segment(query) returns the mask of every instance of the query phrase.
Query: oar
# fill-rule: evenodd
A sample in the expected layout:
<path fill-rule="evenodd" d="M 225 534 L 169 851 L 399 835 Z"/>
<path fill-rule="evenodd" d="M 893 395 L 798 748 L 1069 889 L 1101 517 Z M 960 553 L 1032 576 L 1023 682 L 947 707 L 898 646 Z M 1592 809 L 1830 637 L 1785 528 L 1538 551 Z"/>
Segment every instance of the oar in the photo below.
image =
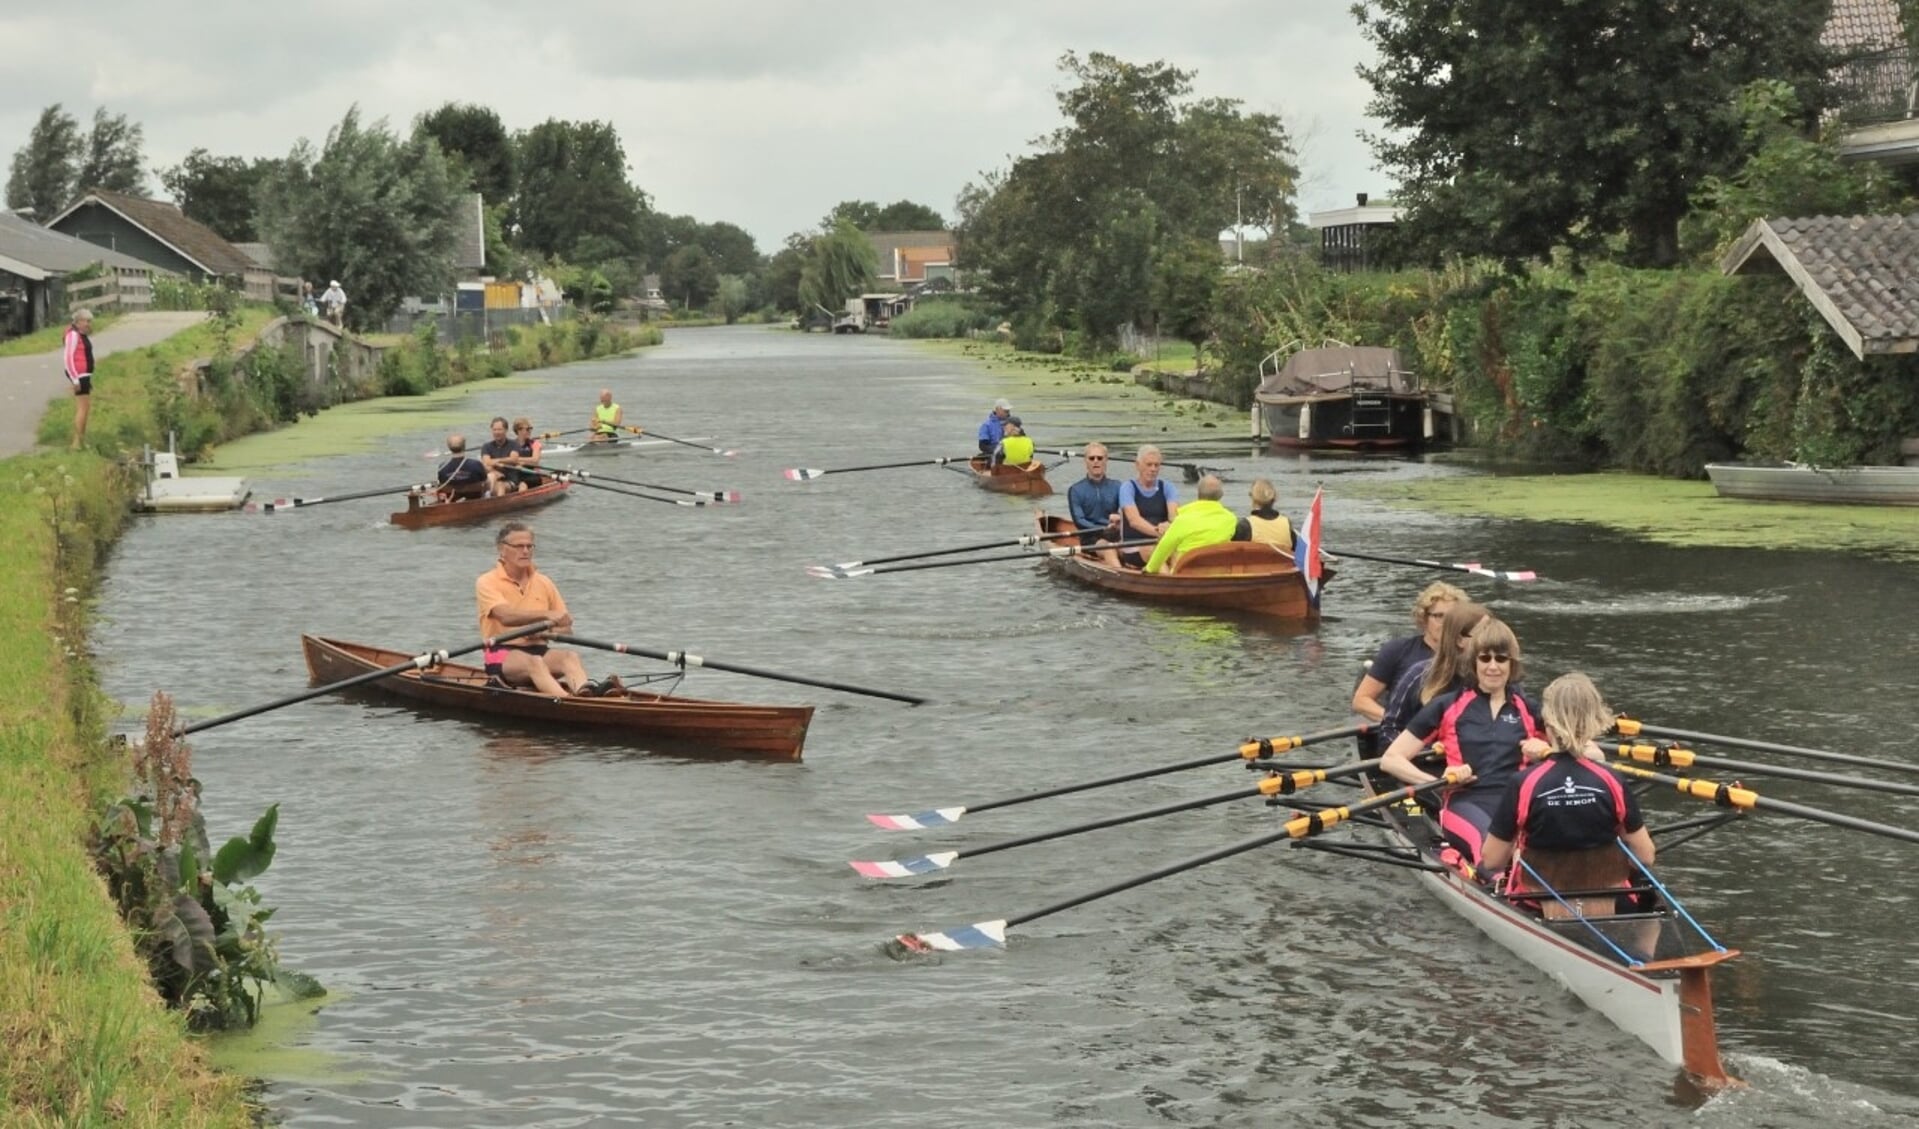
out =
<path fill-rule="evenodd" d="M 633 644 L 608 642 L 568 635 L 555 635 L 556 642 L 661 660 L 682 668 L 701 667 L 766 679 L 841 691 L 848 693 L 893 700 L 915 705 L 924 703 L 929 699 L 907 694 L 858 686 L 853 684 L 805 677 L 737 664 L 728 663 L 684 652 L 656 650 Z"/>
<path fill-rule="evenodd" d="M 1919 774 L 1919 764 L 1906 763 L 1842 753 L 1664 727 L 1621 716 L 1615 720 L 1615 730 L 1622 736 L 1630 737 L 1644 735 L 1790 755 L 1810 759 L 1915 774 Z"/>
<path fill-rule="evenodd" d="M 1237 760 L 1264 760 L 1295 748 L 1356 735 L 1370 729 L 1371 725 L 1360 725 L 1302 735 L 1249 740 L 1235 753 L 1209 755 L 1162 766 L 1130 771 L 1120 774 L 976 804 L 939 808 L 904 814 L 869 814 L 865 818 L 884 830 L 917 830 L 954 824 L 969 812 L 976 813 Z"/>
<path fill-rule="evenodd" d="M 940 852 L 888 861 L 852 861 L 848 864 L 862 876 L 875 879 L 907 877 L 947 869 L 958 859 L 975 857 L 1100 829 L 1127 824 L 1240 799 L 1289 794 L 1328 780 L 1353 775 L 1376 767 L 1380 762 L 1376 759 L 1330 768 L 1306 769 L 1269 776 L 1254 786 L 1107 817 L 1058 829 L 1026 835 L 970 850 Z"/>
<path fill-rule="evenodd" d="M 882 574 L 1016 560 L 1033 560 L 1070 557 L 1083 552 L 1079 546 L 1061 546 L 1047 549 L 1039 553 L 1025 552 L 989 555 L 962 560 L 929 562 L 856 568 L 847 570 L 810 571 L 815 577 L 830 579 L 847 579 Z M 1098 547 L 1104 549 L 1142 548 L 1156 544 L 1153 539 L 1105 543 Z"/>
<path fill-rule="evenodd" d="M 959 547 L 925 551 L 826 565 L 809 565 L 806 570 L 811 574 L 824 577 L 833 577 L 844 572 L 866 566 L 888 564 L 901 561 L 982 551 L 997 548 L 1017 546 L 1030 547 L 1044 541 L 1075 537 L 1083 533 L 1099 533 L 1099 530 L 1075 530 L 1044 534 L 1026 534 L 1014 539 L 1003 539 Z"/>
<path fill-rule="evenodd" d="M 1766 811 L 1919 844 L 1919 832 L 1822 809 L 1762 796 L 1746 788 L 1696 778 L 1666 776 L 1634 765 L 1608 762 L 1607 767 L 1616 773 L 1631 778 L 1672 785 L 1682 794 L 1734 809 Z"/>
<path fill-rule="evenodd" d="M 944 466 L 956 463 L 967 463 L 978 455 L 953 456 L 883 464 L 873 464 L 825 469 L 807 468 L 787 468 L 783 473 L 785 478 L 791 481 L 805 482 L 828 475 L 890 469 L 930 466 Z"/>
<path fill-rule="evenodd" d="M 1622 744 L 1604 744 L 1600 747 L 1608 753 L 1639 763 L 1661 767 L 1710 769 L 1805 781 L 1891 794 L 1919 796 L 1919 785 L 1844 776 L 1820 771 L 1699 755 L 1693 750 L 1672 745 Z"/>
<path fill-rule="evenodd" d="M 698 491 L 657 484 L 652 484 L 610 476 L 599 472 L 575 468 L 557 468 L 558 472 L 578 479 L 595 479 L 610 483 L 689 496 L 721 504 L 741 502 L 741 494 L 737 491 Z M 520 468 L 537 473 L 544 473 L 535 468 Z"/>
<path fill-rule="evenodd" d="M 1461 572 L 1494 579 L 1512 581 L 1533 581 L 1539 579 L 1534 571 L 1506 571 L 1487 568 L 1477 563 L 1445 563 L 1423 559 L 1400 558 L 1327 547 L 1324 551 L 1329 555 L 1337 557 L 1347 557 L 1378 562 L 1449 571 Z"/>
<path fill-rule="evenodd" d="M 586 481 L 587 476 L 583 473 L 566 470 L 547 471 L 522 468 L 544 477 L 556 479 L 613 493 L 677 506 L 698 508 L 713 504 L 704 500 L 663 497 L 596 481 Z"/>
<path fill-rule="evenodd" d="M 403 662 L 385 668 L 356 675 L 263 704 L 175 728 L 171 735 L 178 737 L 234 722 L 337 691 L 351 688 L 411 670 L 424 670 L 441 665 L 453 657 L 489 648 L 496 644 L 550 630 L 552 623 L 547 620 L 520 628 L 455 649 L 444 649 L 420 654 Z"/>
<path fill-rule="evenodd" d="M 271 502 L 246 504 L 244 512 L 272 513 L 280 510 L 300 508 L 330 503 L 364 499 L 378 496 L 437 489 L 436 484 L 407 484 L 409 485 L 360 491 L 345 494 L 307 498 L 277 499 Z"/>
<path fill-rule="evenodd" d="M 1044 907 L 1002 919 L 983 921 L 942 932 L 900 935 L 895 941 L 910 951 L 953 951 L 1004 946 L 1007 929 L 1219 860 L 1285 840 L 1301 840 L 1340 824 L 1363 812 L 1399 803 L 1449 783 L 1455 770 L 1449 769 L 1445 777 L 1419 785 L 1410 785 L 1350 806 L 1331 807 L 1290 819 L 1278 831 L 1265 833 L 1073 896 Z"/>
<path fill-rule="evenodd" d="M 737 456 L 738 450 L 713 447 L 668 435 L 657 431 L 629 425 L 624 425 L 620 428 L 637 436 L 648 436 L 691 448 L 704 451 L 725 457 Z"/>

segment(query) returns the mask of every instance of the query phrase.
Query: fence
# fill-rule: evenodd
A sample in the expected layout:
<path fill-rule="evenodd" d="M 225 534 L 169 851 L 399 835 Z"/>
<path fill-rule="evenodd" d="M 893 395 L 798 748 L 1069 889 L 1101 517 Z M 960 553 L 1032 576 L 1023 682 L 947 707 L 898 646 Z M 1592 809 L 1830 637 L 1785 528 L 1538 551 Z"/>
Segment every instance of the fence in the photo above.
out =
<path fill-rule="evenodd" d="M 1856 56 L 1841 63 L 1832 72 L 1835 95 L 1835 116 L 1848 125 L 1865 125 L 1903 120 L 1915 116 L 1915 69 L 1912 55 L 1904 46 L 1893 49 Z"/>
<path fill-rule="evenodd" d="M 555 307 L 467 310 L 442 313 L 428 311 L 395 313 L 384 327 L 387 333 L 411 335 L 423 324 L 434 325 L 437 340 L 443 344 L 487 344 L 510 327 L 555 324 L 573 319 L 577 314 L 572 306 L 563 304 Z"/>
<path fill-rule="evenodd" d="M 64 301 L 68 312 L 84 307 L 97 311 L 106 309 L 127 310 L 145 310 L 153 305 L 153 294 L 150 272 L 128 268 L 114 268 L 94 278 L 64 284 Z"/>

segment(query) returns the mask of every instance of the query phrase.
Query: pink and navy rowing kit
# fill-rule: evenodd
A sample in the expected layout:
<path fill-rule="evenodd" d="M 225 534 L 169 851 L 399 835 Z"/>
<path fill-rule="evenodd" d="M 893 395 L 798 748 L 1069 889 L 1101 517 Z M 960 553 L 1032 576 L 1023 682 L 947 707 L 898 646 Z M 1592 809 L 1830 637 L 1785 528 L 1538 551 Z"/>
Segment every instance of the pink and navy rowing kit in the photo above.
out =
<path fill-rule="evenodd" d="M 1541 736 L 1531 707 L 1520 692 L 1508 692 L 1498 714 L 1492 712 L 1490 699 L 1477 689 L 1463 689 L 1435 697 L 1408 723 L 1405 730 L 1428 746 L 1439 742 L 1444 748 L 1447 767 L 1470 764 L 1475 780 L 1448 793 L 1440 812 L 1440 827 L 1445 836 L 1469 861 L 1477 863 L 1492 816 L 1522 767 L 1521 742 Z"/>

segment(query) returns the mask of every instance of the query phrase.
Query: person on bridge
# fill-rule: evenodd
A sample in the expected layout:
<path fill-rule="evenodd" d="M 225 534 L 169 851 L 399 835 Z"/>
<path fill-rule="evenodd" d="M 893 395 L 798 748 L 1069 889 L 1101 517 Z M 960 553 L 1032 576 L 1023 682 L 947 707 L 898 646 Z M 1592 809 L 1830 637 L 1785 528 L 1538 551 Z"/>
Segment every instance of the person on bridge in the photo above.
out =
<path fill-rule="evenodd" d="M 984 456 L 991 456 L 1003 437 L 1005 421 L 1011 416 L 1011 403 L 1003 398 L 995 402 L 989 414 L 979 427 L 977 436 L 979 453 Z"/>
<path fill-rule="evenodd" d="M 347 297 L 338 280 L 330 280 L 329 287 L 320 296 L 320 305 L 324 310 L 327 321 L 337 328 L 343 328 L 344 310 L 347 303 Z"/>
<path fill-rule="evenodd" d="M 623 426 L 623 409 L 619 404 L 615 403 L 611 389 L 602 389 L 599 394 L 599 400 L 593 410 L 590 441 L 597 442 L 606 442 L 617 438 Z"/>
<path fill-rule="evenodd" d="M 484 654 L 487 673 L 509 686 L 529 686 L 552 697 L 622 695 L 625 689 L 616 675 L 599 682 L 590 682 L 577 653 L 549 648 L 543 634 L 491 645 L 493 639 L 511 629 L 550 620 L 556 633 L 571 632 L 574 622 L 554 583 L 534 567 L 535 535 L 527 524 L 511 520 L 501 526 L 495 537 L 498 564 L 476 580 L 475 588 L 481 634 L 490 644 Z"/>
<path fill-rule="evenodd" d="M 454 501 L 480 497 L 486 495 L 488 482 L 487 468 L 482 461 L 466 454 L 466 441 L 463 435 L 451 434 L 446 439 L 447 451 L 451 457 L 439 467 L 437 477 L 437 493 L 443 501 Z"/>
<path fill-rule="evenodd" d="M 1196 488 L 1197 500 L 1178 509 L 1177 513 L 1161 534 L 1145 566 L 1146 573 L 1157 573 L 1173 561 L 1179 552 L 1232 541 L 1240 520 L 1222 504 L 1224 489 L 1221 479 L 1215 475 L 1203 475 Z"/>
<path fill-rule="evenodd" d="M 1068 507 L 1073 522 L 1080 531 L 1079 543 L 1082 547 L 1095 552 L 1104 563 L 1116 566 L 1120 563 L 1118 551 L 1110 546 L 1119 540 L 1121 525 L 1119 484 L 1108 478 L 1109 453 L 1105 444 L 1095 442 L 1087 445 L 1084 451 L 1085 476 L 1068 489 Z"/>
<path fill-rule="evenodd" d="M 92 316 L 90 309 L 82 308 L 75 312 L 63 337 L 63 366 L 65 374 L 73 388 L 75 399 L 75 414 L 69 450 L 78 450 L 84 439 L 90 412 L 90 399 L 95 363 L 90 335 Z"/>
<path fill-rule="evenodd" d="M 1020 419 L 1016 416 L 1009 416 L 1005 422 L 1001 439 L 992 453 L 992 466 L 1006 465 L 1021 468 L 1029 466 L 1034 460 L 1034 446 L 1032 440 L 1025 435 Z"/>

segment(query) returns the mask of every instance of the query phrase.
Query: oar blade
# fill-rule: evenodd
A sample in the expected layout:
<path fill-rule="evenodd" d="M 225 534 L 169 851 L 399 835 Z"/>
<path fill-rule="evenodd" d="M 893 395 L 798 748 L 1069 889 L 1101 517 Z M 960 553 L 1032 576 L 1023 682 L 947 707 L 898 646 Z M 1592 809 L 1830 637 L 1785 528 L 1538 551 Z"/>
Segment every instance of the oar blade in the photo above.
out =
<path fill-rule="evenodd" d="M 880 570 L 872 568 L 843 569 L 831 566 L 810 566 L 808 572 L 816 578 L 829 579 L 847 579 L 873 575 Z"/>
<path fill-rule="evenodd" d="M 894 940 L 906 949 L 913 952 L 946 952 L 1005 947 L 1005 933 L 1008 923 L 1004 920 L 991 920 L 937 932 L 898 935 Z"/>
<path fill-rule="evenodd" d="M 726 503 L 733 504 L 737 504 L 741 502 L 742 498 L 741 492 L 736 490 L 723 491 L 716 492 L 716 500 Z"/>
<path fill-rule="evenodd" d="M 871 879 L 903 878 L 946 870 L 958 857 L 958 852 L 949 851 L 895 860 L 873 861 L 850 861 L 849 865 L 861 876 Z"/>
<path fill-rule="evenodd" d="M 827 473 L 824 469 L 812 468 L 788 468 L 783 471 L 784 477 L 790 481 L 809 481 L 822 476 Z"/>
<path fill-rule="evenodd" d="M 947 826 L 959 821 L 968 810 L 964 805 L 905 814 L 869 814 L 866 818 L 872 823 L 883 830 L 916 830 Z"/>

